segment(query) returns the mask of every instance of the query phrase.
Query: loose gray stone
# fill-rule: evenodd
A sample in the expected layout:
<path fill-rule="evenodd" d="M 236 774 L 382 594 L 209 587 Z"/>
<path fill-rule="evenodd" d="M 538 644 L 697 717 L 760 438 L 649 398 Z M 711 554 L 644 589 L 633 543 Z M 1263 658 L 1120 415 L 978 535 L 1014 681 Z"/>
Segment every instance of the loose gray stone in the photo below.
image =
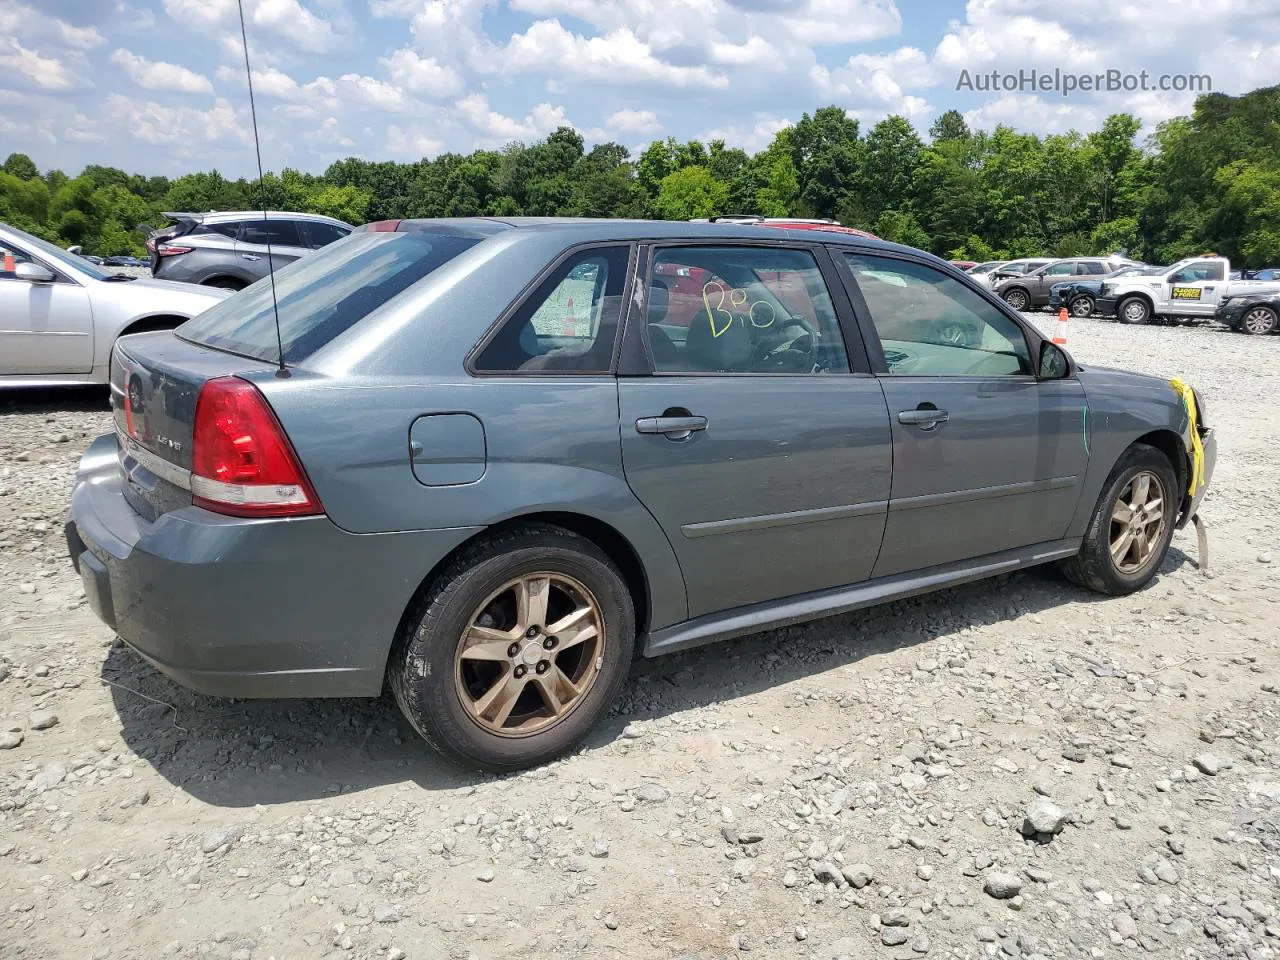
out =
<path fill-rule="evenodd" d="M 881 932 L 881 942 L 887 946 L 898 946 L 906 943 L 909 938 L 909 934 L 905 929 L 892 927 L 884 927 Z"/>
<path fill-rule="evenodd" d="M 881 925 L 888 927 L 908 927 L 910 924 L 910 919 L 904 910 L 900 909 L 894 909 L 888 911 L 881 916 Z"/>
<path fill-rule="evenodd" d="M 845 883 L 845 879 L 839 867 L 829 861 L 821 861 L 814 864 L 812 868 L 815 879 L 822 883 L 832 883 L 842 887 Z"/>
<path fill-rule="evenodd" d="M 987 874 L 984 883 L 984 891 L 993 898 L 1005 900 L 1010 899 L 1018 895 L 1022 887 L 1022 880 L 1015 874 L 994 871 Z"/>
<path fill-rule="evenodd" d="M 666 788 L 655 782 L 645 782 L 633 790 L 633 796 L 640 801 L 650 803 L 660 803 L 665 801 L 669 798 L 670 794 Z"/>
<path fill-rule="evenodd" d="M 37 793 L 42 793 L 55 787 L 63 781 L 67 774 L 66 766 L 59 761 L 51 761 L 40 772 L 33 777 L 28 788 Z"/>
<path fill-rule="evenodd" d="M 1032 836 L 1039 834 L 1052 836 L 1061 832 L 1066 824 L 1068 816 L 1066 811 L 1046 797 L 1038 797 L 1028 805 L 1022 829 L 1023 835 Z"/>
<path fill-rule="evenodd" d="M 976 938 L 979 942 L 990 943 L 994 943 L 998 941 L 998 933 L 994 927 L 985 925 L 975 928 L 975 934 Z"/>
<path fill-rule="evenodd" d="M 15 748 L 19 746 L 23 743 L 24 737 L 21 732 L 11 732 L 0 732 L 0 749 L 6 750 Z"/>
<path fill-rule="evenodd" d="M 328 885 L 335 888 L 349 886 L 356 882 L 355 874 L 352 870 L 345 868 L 337 868 L 332 871 L 328 878 Z"/>
<path fill-rule="evenodd" d="M 842 873 L 849 885 L 856 889 L 860 889 L 866 886 L 874 880 L 874 869 L 869 865 L 862 862 L 843 867 Z"/>
<path fill-rule="evenodd" d="M 243 826 L 233 825 L 214 829 L 204 834 L 201 843 L 201 848 L 204 853 L 212 853 L 224 846 L 230 845 L 243 834 Z"/>
<path fill-rule="evenodd" d="M 594 858 L 605 858 L 609 856 L 609 844 L 604 839 L 596 839 L 589 854 Z"/>
<path fill-rule="evenodd" d="M 491 867 L 485 867 L 477 873 L 476 878 L 479 881 L 483 883 L 492 883 L 496 875 L 494 869 Z"/>
<path fill-rule="evenodd" d="M 1160 880 L 1168 884 L 1173 885 L 1178 883 L 1180 878 L 1174 866 L 1167 860 L 1161 859 L 1153 869 L 1155 876 Z"/>
<path fill-rule="evenodd" d="M 383 904 L 375 905 L 373 912 L 373 917 L 375 922 L 385 924 L 393 924 L 399 922 L 402 918 L 401 908 L 396 904 Z"/>
<path fill-rule="evenodd" d="M 31 730 L 41 731 L 51 728 L 59 723 L 59 719 L 53 712 L 45 710 L 31 712 L 28 719 L 28 725 Z"/>
<path fill-rule="evenodd" d="M 1216 776 L 1222 771 L 1230 768 L 1232 764 L 1230 759 L 1209 753 L 1203 753 L 1193 758 L 1193 763 L 1198 770 L 1207 776 Z"/>
<path fill-rule="evenodd" d="M 1128 913 L 1118 912 L 1113 917 L 1113 925 L 1117 933 L 1124 939 L 1138 939 L 1138 929 L 1135 920 Z"/>

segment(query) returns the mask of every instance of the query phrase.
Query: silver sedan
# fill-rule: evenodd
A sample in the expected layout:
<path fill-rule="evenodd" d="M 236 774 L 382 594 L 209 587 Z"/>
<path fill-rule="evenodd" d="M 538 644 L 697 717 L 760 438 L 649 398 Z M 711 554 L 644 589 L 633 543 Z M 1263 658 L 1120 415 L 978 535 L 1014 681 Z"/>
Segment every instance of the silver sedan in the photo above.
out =
<path fill-rule="evenodd" d="M 226 290 L 113 273 L 34 236 L 0 222 L 0 387 L 108 383 L 110 349 L 121 334 L 173 328 L 230 295 Z"/>

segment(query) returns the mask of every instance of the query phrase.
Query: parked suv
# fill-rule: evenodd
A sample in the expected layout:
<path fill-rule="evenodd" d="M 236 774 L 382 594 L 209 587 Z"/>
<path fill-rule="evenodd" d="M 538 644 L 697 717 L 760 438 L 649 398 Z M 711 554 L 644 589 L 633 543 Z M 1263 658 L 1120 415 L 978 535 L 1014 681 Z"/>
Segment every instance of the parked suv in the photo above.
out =
<path fill-rule="evenodd" d="M 193 213 L 170 212 L 164 214 L 172 223 L 152 233 L 146 243 L 154 277 L 238 290 L 267 275 L 271 266 L 277 270 L 314 250 L 347 236 L 354 227 L 339 220 L 321 215 L 284 212 L 241 211 L 237 212 Z"/>
<path fill-rule="evenodd" d="M 1059 259 L 1024 274 L 999 281 L 992 289 L 1014 309 L 1020 311 L 1048 305 L 1051 287 L 1070 278 L 1101 277 L 1112 272 L 1114 268 L 1107 260 L 1100 258 Z"/>
<path fill-rule="evenodd" d="M 848 233 L 727 224 L 478 218 L 399 222 L 360 232 L 280 272 L 273 289 L 258 283 L 172 332 L 124 338 L 111 363 L 114 432 L 93 442 L 80 464 L 65 536 L 92 610 L 148 662 L 197 691 L 233 697 L 378 696 L 387 685 L 414 728 L 452 757 L 496 771 L 548 761 L 579 743 L 616 705 L 635 651 L 652 657 L 1057 560 L 1073 581 L 1111 596 L 1137 591 L 1158 574 L 1175 529 L 1194 517 L 1214 465 L 1215 443 L 1191 386 L 1146 375 L 1079 365 L 1003 302 L 933 255 Z M 959 344 L 945 334 L 959 323 L 976 333 Z"/>

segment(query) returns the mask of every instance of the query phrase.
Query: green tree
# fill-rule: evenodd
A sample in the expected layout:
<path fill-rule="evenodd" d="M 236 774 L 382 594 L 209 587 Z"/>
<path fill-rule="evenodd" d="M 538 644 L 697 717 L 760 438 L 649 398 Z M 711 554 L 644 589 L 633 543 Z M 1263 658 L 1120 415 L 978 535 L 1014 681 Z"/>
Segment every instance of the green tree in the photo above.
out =
<path fill-rule="evenodd" d="M 23 180 L 30 180 L 40 177 L 39 171 L 35 163 L 25 154 L 15 152 L 10 154 L 3 163 L 3 172 Z"/>
<path fill-rule="evenodd" d="M 655 211 L 660 218 L 668 220 L 685 220 L 710 217 L 722 214 L 728 195 L 727 185 L 715 178 L 705 166 L 689 166 L 668 174 L 661 182 L 654 204 Z"/>
<path fill-rule="evenodd" d="M 907 200 L 923 145 L 911 124 L 904 117 L 892 115 L 877 123 L 867 136 L 864 145 L 861 183 L 864 202 L 869 215 L 878 216 L 881 211 L 902 206 Z"/>

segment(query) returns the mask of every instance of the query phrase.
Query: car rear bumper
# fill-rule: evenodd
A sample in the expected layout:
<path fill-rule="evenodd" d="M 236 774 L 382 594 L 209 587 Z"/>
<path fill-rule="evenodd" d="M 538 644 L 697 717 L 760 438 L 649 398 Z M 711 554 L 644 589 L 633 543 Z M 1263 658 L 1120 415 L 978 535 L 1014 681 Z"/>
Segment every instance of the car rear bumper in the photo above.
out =
<path fill-rule="evenodd" d="M 357 535 L 341 530 L 325 516 L 282 520 L 249 520 L 227 517 L 194 507 L 171 511 L 149 524 L 123 498 L 113 435 L 97 439 L 83 458 L 66 523 L 67 548 L 83 582 L 89 605 L 127 644 L 166 675 L 197 692 L 230 698 L 376 696 L 381 692 L 386 659 L 401 618 L 415 591 L 436 563 L 478 530 L 472 528 Z"/>

